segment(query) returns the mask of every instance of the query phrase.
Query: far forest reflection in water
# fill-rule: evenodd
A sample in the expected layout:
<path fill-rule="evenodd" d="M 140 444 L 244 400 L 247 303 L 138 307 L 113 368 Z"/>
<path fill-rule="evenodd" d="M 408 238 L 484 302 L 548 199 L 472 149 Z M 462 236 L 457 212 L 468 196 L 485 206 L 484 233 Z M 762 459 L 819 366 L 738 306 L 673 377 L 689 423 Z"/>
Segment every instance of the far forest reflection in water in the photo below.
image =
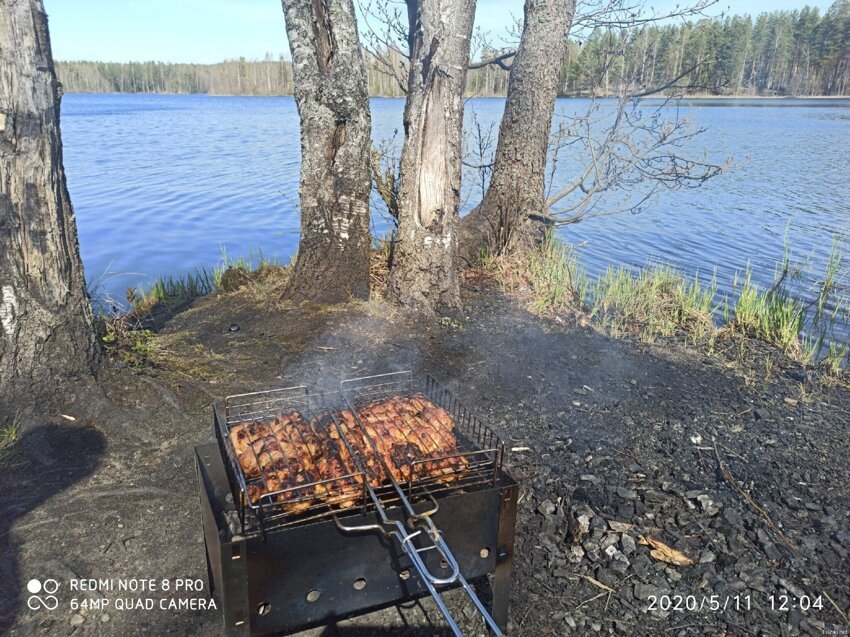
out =
<path fill-rule="evenodd" d="M 107 297 L 123 301 L 127 286 L 149 287 L 159 275 L 177 275 L 220 264 L 224 253 L 230 258 L 259 253 L 286 263 L 298 246 L 299 121 L 292 97 L 216 97 L 197 95 L 67 95 L 62 101 L 62 130 L 69 187 L 76 213 L 85 270 L 98 302 Z M 850 218 L 850 99 L 685 99 L 679 112 L 705 131 L 687 153 L 720 162 L 730 156 L 744 165 L 697 188 L 662 193 L 641 213 L 598 217 L 560 228 L 557 235 L 577 248 L 578 259 L 591 275 L 603 272 L 610 264 L 638 267 L 660 262 L 707 283 L 716 276 L 719 298 L 734 298 L 733 283 L 749 265 L 754 282 L 769 288 L 788 245 L 792 265 L 805 265 L 791 283 L 795 295 L 811 300 L 836 236 L 846 252 Z M 371 99 L 374 143 L 401 147 L 403 99 L 375 98 Z M 466 102 L 467 133 L 476 122 L 495 142 L 504 102 L 502 98 L 473 98 Z M 582 160 L 576 147 L 561 152 L 554 176 L 553 192 L 574 179 Z M 467 168 L 463 185 L 463 213 L 467 212 L 480 200 L 481 185 L 478 172 Z M 554 126 L 568 117 L 585 114 L 590 103 L 587 99 L 559 99 Z M 373 233 L 380 238 L 388 231 L 387 219 L 373 212 Z M 843 322 L 836 331 L 836 339 L 847 341 L 849 327 Z M 659 103 L 648 99 L 642 107 L 649 114 Z M 838 294 L 848 290 L 846 270 Z"/>

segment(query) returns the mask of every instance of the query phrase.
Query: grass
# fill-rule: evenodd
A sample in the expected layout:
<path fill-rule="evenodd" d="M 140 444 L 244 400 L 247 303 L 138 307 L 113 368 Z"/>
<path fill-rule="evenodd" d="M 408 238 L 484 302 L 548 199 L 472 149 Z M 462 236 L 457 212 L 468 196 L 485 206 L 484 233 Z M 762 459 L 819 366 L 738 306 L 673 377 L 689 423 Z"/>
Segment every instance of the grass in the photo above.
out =
<path fill-rule="evenodd" d="M 730 324 L 735 329 L 752 334 L 764 341 L 778 346 L 788 355 L 796 359 L 806 359 L 803 343 L 800 336 L 806 325 L 806 308 L 804 304 L 791 296 L 783 283 L 774 286 L 768 290 L 764 290 L 753 284 L 751 272 L 748 266 L 740 282 L 736 279 L 732 287 L 739 290 L 734 310 L 734 318 Z"/>
<path fill-rule="evenodd" d="M 528 272 L 530 283 L 535 291 L 535 298 L 532 302 L 532 311 L 543 312 L 549 309 L 559 310 L 571 307 L 586 296 L 588 285 L 587 278 L 579 267 L 574 254 L 562 243 L 548 236 L 539 251 L 532 254 L 529 259 Z"/>
<path fill-rule="evenodd" d="M 148 289 L 141 286 L 128 288 L 126 296 L 133 312 L 139 314 L 147 311 L 159 304 L 192 299 L 216 292 L 232 292 L 254 279 L 259 272 L 264 277 L 272 271 L 278 271 L 284 268 L 278 264 L 276 257 L 269 259 L 263 255 L 262 250 L 252 251 L 246 256 L 229 258 L 226 249 L 223 245 L 221 251 L 221 258 L 218 264 L 211 269 L 201 268 L 187 274 L 163 276 L 158 277 Z"/>
<path fill-rule="evenodd" d="M 733 282 L 733 299 L 718 303 L 716 278 L 705 281 L 696 276 L 691 280 L 668 266 L 654 265 L 643 268 L 611 267 L 593 279 L 584 272 L 572 250 L 550 235 L 539 249 L 526 259 L 485 258 L 485 267 L 505 289 L 528 294 L 530 311 L 544 315 L 572 312 L 604 326 L 614 335 L 635 335 L 646 341 L 683 332 L 695 343 L 703 343 L 713 352 L 717 340 L 731 334 L 741 335 L 740 347 L 746 349 L 743 338 L 752 337 L 778 347 L 789 357 L 799 362 L 820 367 L 827 375 L 841 375 L 848 364 L 849 345 L 843 345 L 833 339 L 837 318 L 850 316 L 847 300 L 838 293 L 845 275 L 840 241 L 835 240 L 829 259 L 812 292 L 814 300 L 807 304 L 792 294 L 789 284 L 803 269 L 792 270 L 788 248 L 776 273 L 773 285 L 766 289 L 755 284 L 749 267 Z M 769 375 L 775 365 L 771 361 L 766 369 Z"/>
<path fill-rule="evenodd" d="M 526 288 L 531 291 L 530 310 L 541 315 L 573 310 L 605 324 L 614 334 L 637 333 L 645 341 L 660 335 L 670 335 L 682 329 L 700 339 L 712 329 L 713 300 L 717 288 L 713 282 L 706 287 L 697 277 L 692 281 L 686 280 L 670 268 L 659 266 L 634 271 L 629 268 L 611 268 L 593 280 L 584 272 L 572 250 L 550 235 L 538 251 L 531 254 L 527 261 L 495 259 L 488 260 L 485 266 L 494 270 L 503 286 L 516 290 Z"/>
<path fill-rule="evenodd" d="M 111 307 L 111 313 L 103 318 L 105 334 L 102 338 L 103 346 L 111 355 L 124 361 L 128 366 L 137 369 L 153 365 L 163 357 L 154 332 L 142 327 L 143 321 L 151 316 L 154 309 L 159 306 L 173 307 L 177 304 L 213 293 L 230 293 L 247 291 L 257 302 L 279 304 L 282 288 L 286 280 L 285 268 L 277 263 L 275 258 L 267 259 L 260 250 L 232 259 L 227 254 L 226 249 L 222 247 L 221 259 L 213 269 L 198 269 L 191 273 L 158 277 L 150 287 L 129 287 L 126 292 L 126 298 L 129 304 L 129 312 L 124 312 L 120 305 L 111 302 L 100 305 Z"/>
<path fill-rule="evenodd" d="M 151 330 L 133 328 L 127 317 L 119 317 L 105 323 L 106 333 L 102 338 L 102 342 L 107 352 L 125 362 L 131 368 L 138 369 L 152 365 L 157 351 L 157 346 L 155 340 L 155 335 Z"/>
<path fill-rule="evenodd" d="M 713 316 L 716 284 L 704 285 L 697 276 L 691 282 L 670 268 L 661 265 L 634 271 L 629 268 L 610 268 L 590 285 L 588 300 L 592 308 L 590 316 L 599 316 L 617 333 L 638 332 L 643 340 L 650 341 L 657 336 L 670 336 L 680 329 L 692 335 L 693 339 L 700 340 L 713 329 Z"/>
<path fill-rule="evenodd" d="M 0 466 L 2 466 L 10 455 L 13 446 L 20 439 L 20 426 L 17 420 L 13 420 L 10 424 L 0 427 Z"/>

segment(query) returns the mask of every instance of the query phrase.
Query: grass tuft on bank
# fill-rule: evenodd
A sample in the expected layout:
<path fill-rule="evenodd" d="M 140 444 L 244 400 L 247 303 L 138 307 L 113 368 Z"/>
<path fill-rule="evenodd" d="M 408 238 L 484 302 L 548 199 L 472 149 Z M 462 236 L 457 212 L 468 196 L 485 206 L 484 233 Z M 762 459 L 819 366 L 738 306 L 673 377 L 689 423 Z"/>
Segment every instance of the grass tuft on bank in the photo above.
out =
<path fill-rule="evenodd" d="M 13 447 L 20 437 L 20 426 L 17 420 L 13 420 L 8 425 L 0 426 L 0 466 L 3 466 L 10 456 L 12 452 Z"/>
<path fill-rule="evenodd" d="M 798 272 L 793 272 L 787 250 L 772 286 L 767 290 L 755 284 L 749 267 L 734 283 L 732 299 L 717 302 L 717 280 L 689 279 L 670 267 L 655 265 L 643 268 L 611 267 L 598 277 L 589 277 L 582 268 L 573 250 L 551 235 L 526 259 L 485 258 L 485 268 L 507 290 L 527 294 L 531 311 L 543 315 L 576 314 L 580 323 L 592 321 L 605 327 L 614 335 L 635 335 L 645 342 L 684 331 L 694 343 L 705 342 L 712 350 L 717 339 L 730 335 L 749 336 L 778 347 L 793 360 L 809 365 L 817 365 L 829 375 L 840 375 L 847 364 L 850 346 L 828 341 L 837 319 L 850 315 L 847 299 L 837 293 L 839 280 L 844 275 L 843 256 L 837 239 L 814 294 L 814 300 L 808 304 L 793 296 L 788 284 Z"/>
<path fill-rule="evenodd" d="M 274 275 L 283 274 L 286 268 L 278 263 L 276 258 L 266 258 L 261 250 L 251 252 L 246 256 L 231 258 L 227 255 L 226 248 L 222 247 L 221 259 L 217 265 L 211 269 L 203 268 L 181 275 L 159 276 L 148 289 L 141 286 L 128 288 L 126 295 L 132 313 L 141 314 L 160 304 L 166 304 L 194 299 L 213 293 L 229 293 L 249 285 L 270 280 Z"/>

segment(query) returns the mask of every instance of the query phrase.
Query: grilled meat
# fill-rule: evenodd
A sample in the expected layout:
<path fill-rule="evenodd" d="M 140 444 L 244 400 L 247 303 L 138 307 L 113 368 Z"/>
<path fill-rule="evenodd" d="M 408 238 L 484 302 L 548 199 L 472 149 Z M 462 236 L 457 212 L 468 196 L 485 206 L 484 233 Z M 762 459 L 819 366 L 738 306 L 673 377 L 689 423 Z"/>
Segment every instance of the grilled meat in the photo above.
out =
<path fill-rule="evenodd" d="M 426 478 L 439 482 L 453 482 L 469 466 L 466 458 L 458 454 L 458 444 L 453 432 L 452 416 L 420 394 L 408 397 L 396 396 L 361 406 L 357 411 L 357 418 L 349 409 L 338 412 L 339 431 L 329 413 L 322 413 L 309 422 L 298 412 L 282 414 L 264 421 L 242 423 L 230 429 L 230 438 L 245 478 L 249 480 L 248 495 L 252 503 L 275 500 L 284 512 L 292 514 L 303 513 L 317 504 L 342 509 L 356 505 L 362 499 L 364 478 L 375 489 L 393 479 L 399 483 Z M 359 458 L 366 475 L 359 473 L 345 441 Z"/>

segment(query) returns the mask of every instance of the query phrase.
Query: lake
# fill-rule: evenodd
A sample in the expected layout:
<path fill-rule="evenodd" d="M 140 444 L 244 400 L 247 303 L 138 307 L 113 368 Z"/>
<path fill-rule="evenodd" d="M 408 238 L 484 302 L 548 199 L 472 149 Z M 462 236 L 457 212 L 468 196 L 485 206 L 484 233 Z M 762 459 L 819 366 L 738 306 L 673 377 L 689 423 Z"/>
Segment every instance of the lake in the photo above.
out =
<path fill-rule="evenodd" d="M 62 99 L 62 129 L 69 188 L 76 212 L 85 271 L 100 301 L 107 294 L 122 301 L 127 286 L 149 285 L 158 275 L 183 273 L 220 263 L 224 254 L 233 257 L 259 252 L 287 263 L 298 243 L 299 124 L 293 98 L 144 95 L 68 95 Z M 795 283 L 799 295 L 808 298 L 836 237 L 846 237 L 850 228 L 850 100 L 693 99 L 686 103 L 688 118 L 706 130 L 689 152 L 719 161 L 730 155 L 742 166 L 695 189 L 664 193 L 642 213 L 594 218 L 558 231 L 567 242 L 577 244 L 581 262 L 594 274 L 612 263 L 639 266 L 658 261 L 706 279 L 716 275 L 721 296 L 749 262 L 755 280 L 769 286 L 788 242 L 793 262 L 810 264 Z M 378 98 L 372 100 L 373 139 L 400 141 L 403 101 Z M 467 119 L 498 123 L 504 104 L 503 99 L 472 99 L 467 102 Z M 556 187 L 574 180 L 576 160 L 565 155 L 555 174 Z M 562 117 L 585 112 L 588 100 L 561 99 L 556 109 Z M 464 180 L 465 210 L 478 201 L 474 178 Z M 379 236 L 386 230 L 386 222 L 376 214 L 372 227 Z"/>

